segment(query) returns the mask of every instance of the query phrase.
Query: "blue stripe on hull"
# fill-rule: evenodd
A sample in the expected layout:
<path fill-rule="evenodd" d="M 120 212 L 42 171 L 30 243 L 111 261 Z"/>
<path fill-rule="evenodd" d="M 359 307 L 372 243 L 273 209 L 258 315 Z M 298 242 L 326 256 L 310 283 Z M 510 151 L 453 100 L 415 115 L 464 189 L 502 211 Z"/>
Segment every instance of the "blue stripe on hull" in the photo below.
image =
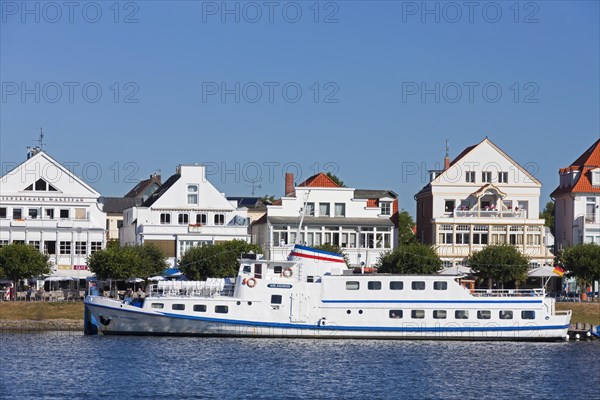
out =
<path fill-rule="evenodd" d="M 322 303 L 331 304 L 356 303 L 360 303 L 383 304 L 387 303 L 402 304 L 473 304 L 542 304 L 543 300 L 321 300 Z"/>

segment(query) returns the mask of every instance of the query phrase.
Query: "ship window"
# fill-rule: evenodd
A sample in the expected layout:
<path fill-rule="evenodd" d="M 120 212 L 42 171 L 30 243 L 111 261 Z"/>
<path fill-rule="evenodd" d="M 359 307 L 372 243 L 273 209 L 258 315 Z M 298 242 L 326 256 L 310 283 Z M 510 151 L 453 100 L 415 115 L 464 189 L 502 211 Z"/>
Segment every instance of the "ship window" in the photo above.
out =
<path fill-rule="evenodd" d="M 282 304 L 282 295 L 272 295 L 271 298 L 271 304 Z"/>
<path fill-rule="evenodd" d="M 521 313 L 521 318 L 524 319 L 535 319 L 535 311 L 523 310 Z"/>
<path fill-rule="evenodd" d="M 433 285 L 434 290 L 447 290 L 447 282 L 443 281 L 435 281 Z"/>
<path fill-rule="evenodd" d="M 416 319 L 423 319 L 425 316 L 425 311 L 423 310 L 412 310 L 411 313 L 411 318 Z"/>
<path fill-rule="evenodd" d="M 380 281 L 369 281 L 368 284 L 368 290 L 381 290 L 381 288 L 382 286 Z"/>
<path fill-rule="evenodd" d="M 446 319 L 447 317 L 447 311 L 445 310 L 434 310 L 433 313 L 433 318 L 436 319 Z"/>
<path fill-rule="evenodd" d="M 153 308 L 159 309 L 163 309 L 164 308 L 164 304 L 162 303 L 152 303 L 151 306 Z"/>
<path fill-rule="evenodd" d="M 228 306 L 222 305 L 218 305 L 216 306 L 215 307 L 215 313 L 227 314 L 228 312 Z"/>
<path fill-rule="evenodd" d="M 403 281 L 390 281 L 390 286 L 389 284 L 390 290 L 403 290 Z"/>
<path fill-rule="evenodd" d="M 313 283 L 314 281 L 314 276 L 307 276 L 307 283 Z"/>
<path fill-rule="evenodd" d="M 193 306 L 193 311 L 198 312 L 206 312 L 207 310 L 207 305 L 197 304 Z"/>
<path fill-rule="evenodd" d="M 185 304 L 172 304 L 172 310 L 185 310 Z"/>
<path fill-rule="evenodd" d="M 246 273 L 251 273 L 251 265 L 244 265 L 243 268 L 243 272 Z"/>
<path fill-rule="evenodd" d="M 274 273 L 276 274 L 280 274 L 282 273 L 283 267 L 281 266 L 274 266 Z"/>
<path fill-rule="evenodd" d="M 390 310 L 389 313 L 389 318 L 396 319 L 401 319 L 403 316 L 403 310 Z"/>
<path fill-rule="evenodd" d="M 413 281 L 411 285 L 412 285 L 412 290 L 425 290 L 425 282 L 423 281 Z"/>
<path fill-rule="evenodd" d="M 499 318 L 502 319 L 512 319 L 513 317 L 513 311 L 507 310 L 501 310 L 499 313 Z"/>
<path fill-rule="evenodd" d="M 469 314 L 467 310 L 456 310 L 455 313 L 455 319 L 468 319 Z"/>
<path fill-rule="evenodd" d="M 346 282 L 346 290 L 358 290 L 360 286 L 358 281 L 350 281 Z"/>
<path fill-rule="evenodd" d="M 491 311 L 487 310 L 477 311 L 477 318 L 480 319 L 491 319 Z"/>

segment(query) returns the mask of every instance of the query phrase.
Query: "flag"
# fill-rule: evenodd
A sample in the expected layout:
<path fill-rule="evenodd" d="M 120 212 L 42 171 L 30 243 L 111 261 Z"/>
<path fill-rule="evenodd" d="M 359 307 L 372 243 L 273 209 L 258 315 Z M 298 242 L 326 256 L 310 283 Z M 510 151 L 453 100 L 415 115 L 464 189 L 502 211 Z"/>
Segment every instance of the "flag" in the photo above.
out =
<path fill-rule="evenodd" d="M 557 266 L 554 267 L 553 272 L 554 273 L 562 277 L 563 276 L 565 272 L 563 268 L 557 265 Z"/>

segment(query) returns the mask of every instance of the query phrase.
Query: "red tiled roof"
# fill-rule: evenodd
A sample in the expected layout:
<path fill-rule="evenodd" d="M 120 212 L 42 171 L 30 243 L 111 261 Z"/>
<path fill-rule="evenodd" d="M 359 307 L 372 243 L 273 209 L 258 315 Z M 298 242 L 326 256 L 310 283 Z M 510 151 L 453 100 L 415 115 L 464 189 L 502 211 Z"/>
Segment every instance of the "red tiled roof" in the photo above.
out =
<path fill-rule="evenodd" d="M 341 186 L 336 183 L 328 176 L 322 172 L 312 176 L 297 186 L 300 187 L 331 187 L 336 188 Z"/>
<path fill-rule="evenodd" d="M 597 168 L 600 168 L 600 139 L 599 139 L 589 148 L 570 166 L 559 170 L 560 174 L 565 174 L 574 171 L 580 171 L 576 182 L 571 186 L 558 187 L 552 192 L 551 196 L 554 197 L 568 193 L 600 193 L 600 187 L 596 186 L 592 186 L 590 171 Z"/>

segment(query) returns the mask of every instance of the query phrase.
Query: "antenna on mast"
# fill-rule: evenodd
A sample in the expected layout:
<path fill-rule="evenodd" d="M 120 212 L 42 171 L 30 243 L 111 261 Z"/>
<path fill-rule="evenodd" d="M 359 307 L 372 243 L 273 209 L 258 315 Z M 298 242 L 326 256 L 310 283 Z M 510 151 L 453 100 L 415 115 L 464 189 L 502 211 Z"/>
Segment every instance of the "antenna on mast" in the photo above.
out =
<path fill-rule="evenodd" d="M 256 189 L 261 189 L 261 185 L 256 183 L 258 181 L 254 180 L 256 181 L 252 181 L 250 185 L 247 185 L 252 188 L 252 193 L 251 191 L 252 196 L 255 196 L 255 193 Z"/>
<path fill-rule="evenodd" d="M 40 128 L 40 136 L 38 140 L 38 146 L 40 150 L 43 150 L 43 147 L 45 144 L 43 140 L 44 139 L 43 128 Z"/>

